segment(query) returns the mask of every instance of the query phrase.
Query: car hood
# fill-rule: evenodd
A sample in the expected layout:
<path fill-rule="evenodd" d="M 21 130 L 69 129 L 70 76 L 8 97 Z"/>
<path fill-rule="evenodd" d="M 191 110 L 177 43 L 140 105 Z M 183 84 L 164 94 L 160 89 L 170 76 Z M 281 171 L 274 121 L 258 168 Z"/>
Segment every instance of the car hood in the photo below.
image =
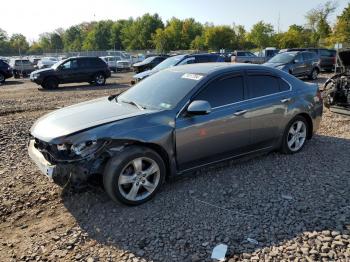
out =
<path fill-rule="evenodd" d="M 142 62 L 138 62 L 132 65 L 135 67 L 142 66 L 148 64 L 152 63 L 151 62 L 147 62 L 141 61 Z"/>
<path fill-rule="evenodd" d="M 338 52 L 338 58 L 340 61 L 342 65 L 342 66 L 349 67 L 350 65 L 350 51 L 349 49 L 347 50 L 342 50 Z"/>
<path fill-rule="evenodd" d="M 159 71 L 153 70 L 148 70 L 137 74 L 132 77 L 135 79 L 142 79 L 147 77 Z"/>
<path fill-rule="evenodd" d="M 51 68 L 46 68 L 44 69 L 36 70 L 32 72 L 33 74 L 40 73 L 45 73 L 52 72 L 55 70 Z"/>
<path fill-rule="evenodd" d="M 286 65 L 288 63 L 271 63 L 268 62 L 263 64 L 265 66 L 267 66 L 272 68 L 276 68 L 277 67 Z"/>
<path fill-rule="evenodd" d="M 117 103 L 114 99 L 109 101 L 108 97 L 101 98 L 81 103 L 63 108 L 52 112 L 42 117 L 35 122 L 31 129 L 31 134 L 40 140 L 48 142 L 56 138 L 65 136 L 93 127 L 120 120 L 153 112 L 152 110 L 141 110 L 134 106 L 124 103 Z"/>

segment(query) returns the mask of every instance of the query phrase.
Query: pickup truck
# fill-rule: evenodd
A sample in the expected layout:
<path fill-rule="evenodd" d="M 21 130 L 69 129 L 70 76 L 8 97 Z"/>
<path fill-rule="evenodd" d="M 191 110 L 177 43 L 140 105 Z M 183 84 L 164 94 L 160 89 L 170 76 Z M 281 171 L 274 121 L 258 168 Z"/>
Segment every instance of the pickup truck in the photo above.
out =
<path fill-rule="evenodd" d="M 234 51 L 232 54 L 231 58 L 231 62 L 238 63 L 247 63 L 260 64 L 264 63 L 270 59 L 277 53 L 278 53 L 278 50 L 274 48 L 266 48 L 257 53 L 258 55 L 255 54 L 249 51 Z"/>

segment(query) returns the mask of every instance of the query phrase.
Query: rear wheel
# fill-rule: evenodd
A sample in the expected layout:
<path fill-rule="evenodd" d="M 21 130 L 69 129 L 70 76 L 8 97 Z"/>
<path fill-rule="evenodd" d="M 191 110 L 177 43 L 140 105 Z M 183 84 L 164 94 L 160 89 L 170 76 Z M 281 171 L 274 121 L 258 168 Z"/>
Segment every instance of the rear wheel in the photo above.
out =
<path fill-rule="evenodd" d="M 307 122 L 305 118 L 301 116 L 296 116 L 295 118 L 290 121 L 285 130 L 282 143 L 281 150 L 284 153 L 288 154 L 292 154 L 298 152 L 303 148 L 305 144 L 307 139 L 308 129 L 309 127 Z"/>
<path fill-rule="evenodd" d="M 0 84 L 4 83 L 5 81 L 5 77 L 1 72 L 0 74 Z"/>
<path fill-rule="evenodd" d="M 94 82 L 97 86 L 101 86 L 105 84 L 106 79 L 103 73 L 97 73 L 94 77 Z"/>
<path fill-rule="evenodd" d="M 165 178 L 165 166 L 161 157 L 154 151 L 145 147 L 135 147 L 137 146 L 127 148 L 116 157 L 111 159 L 107 164 L 105 169 L 103 181 L 106 192 L 114 201 L 118 201 L 128 205 L 139 205 L 151 199 L 157 192 L 160 188 Z"/>
<path fill-rule="evenodd" d="M 46 78 L 42 85 L 43 88 L 45 89 L 49 89 L 49 90 L 58 88 L 58 86 L 59 84 L 57 79 L 55 78 L 48 78 L 47 80 Z"/>

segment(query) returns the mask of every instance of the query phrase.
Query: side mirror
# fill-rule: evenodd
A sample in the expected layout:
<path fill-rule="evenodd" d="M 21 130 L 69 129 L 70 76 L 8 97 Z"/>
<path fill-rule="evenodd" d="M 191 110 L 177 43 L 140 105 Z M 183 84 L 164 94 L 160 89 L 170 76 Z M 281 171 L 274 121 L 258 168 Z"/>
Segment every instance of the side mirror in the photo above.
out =
<path fill-rule="evenodd" d="M 202 100 L 196 100 L 191 102 L 187 109 L 187 113 L 191 114 L 192 115 L 205 115 L 210 113 L 211 111 L 211 107 L 209 103 L 209 102 Z"/>

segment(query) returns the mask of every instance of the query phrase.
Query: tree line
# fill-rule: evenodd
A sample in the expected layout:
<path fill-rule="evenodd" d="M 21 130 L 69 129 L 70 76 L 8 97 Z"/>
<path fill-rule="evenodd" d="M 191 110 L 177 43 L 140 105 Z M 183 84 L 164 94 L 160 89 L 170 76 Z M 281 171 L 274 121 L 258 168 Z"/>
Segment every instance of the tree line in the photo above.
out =
<path fill-rule="evenodd" d="M 141 17 L 115 21 L 109 20 L 83 23 L 72 26 L 65 30 L 60 28 L 52 32 L 41 34 L 37 41 L 29 43 L 23 34 L 14 34 L 10 36 L 0 28 L 0 55 L 35 54 L 41 54 L 47 52 L 76 51 L 103 50 L 136 50 L 155 49 L 159 52 L 167 52 L 171 50 L 206 50 L 217 51 L 223 48 L 227 50 L 264 48 L 270 46 L 281 48 L 306 47 L 332 47 L 336 42 L 350 43 L 350 3 L 337 18 L 335 25 L 332 28 L 327 18 L 336 10 L 336 4 L 330 1 L 307 12 L 305 16 L 307 23 L 303 25 L 290 25 L 288 30 L 284 32 L 277 32 L 271 24 L 260 21 L 253 25 L 250 31 L 247 31 L 243 25 L 215 25 L 211 23 L 201 23 L 192 18 L 182 20 L 174 17 L 164 23 L 158 14 L 145 14 Z"/>

